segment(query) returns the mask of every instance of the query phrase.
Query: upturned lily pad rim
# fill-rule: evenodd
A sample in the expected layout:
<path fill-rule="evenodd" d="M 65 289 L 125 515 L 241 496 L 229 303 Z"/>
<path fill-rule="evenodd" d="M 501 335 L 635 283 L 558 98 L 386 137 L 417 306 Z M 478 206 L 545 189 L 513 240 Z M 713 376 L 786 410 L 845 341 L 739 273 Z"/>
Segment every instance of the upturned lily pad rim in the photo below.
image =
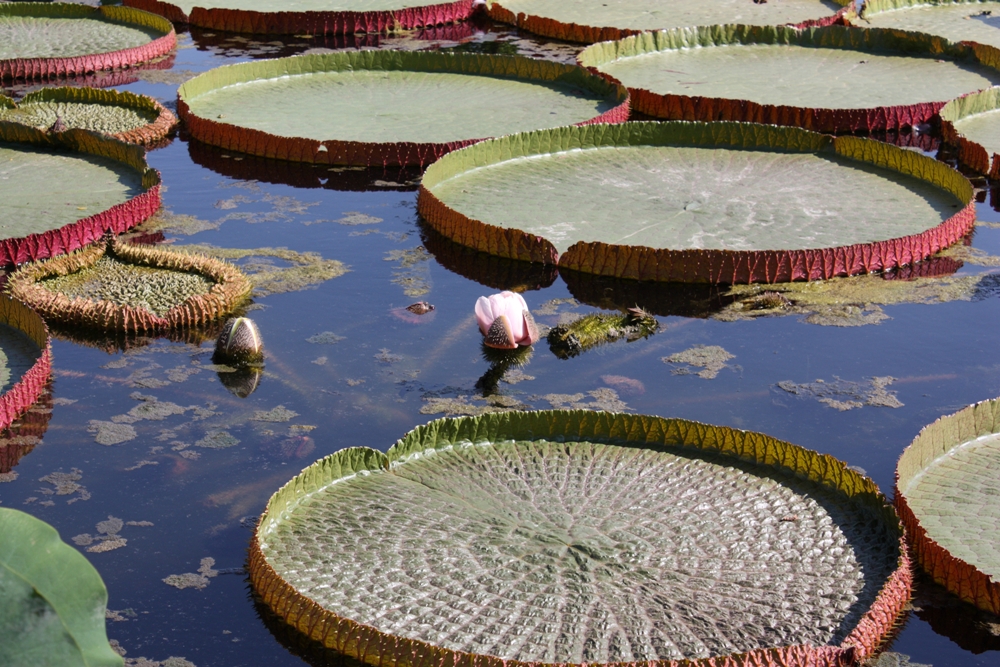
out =
<path fill-rule="evenodd" d="M 972 228 L 976 216 L 972 185 L 963 175 L 934 159 L 881 142 L 850 136 L 833 137 L 796 128 L 733 122 L 676 122 L 632 122 L 616 125 L 588 125 L 515 134 L 475 144 L 445 156 L 426 170 L 418 193 L 418 212 L 435 230 L 461 244 L 512 259 L 546 263 L 583 272 L 640 280 L 736 284 L 756 282 L 769 283 L 824 279 L 890 269 L 919 261 L 957 241 Z M 915 235 L 862 244 L 803 250 L 675 250 L 579 241 L 560 255 L 548 239 L 513 228 L 503 228 L 473 219 L 447 206 L 432 193 L 434 186 L 464 171 L 520 157 L 606 146 L 695 146 L 795 152 L 830 153 L 927 181 L 956 196 L 963 208 L 937 226 Z"/>
<path fill-rule="evenodd" d="M 46 258 L 74 251 L 98 239 L 106 232 L 123 233 L 151 216 L 160 207 L 160 173 L 147 165 L 144 149 L 140 146 L 120 141 L 103 134 L 79 129 L 71 129 L 64 132 L 49 134 L 35 128 L 15 123 L 0 121 L 0 142 L 21 143 L 34 147 L 84 153 L 107 158 L 123 163 L 140 174 L 143 192 L 128 200 L 59 228 L 19 238 L 0 239 L 0 265 L 14 265 Z"/>
<path fill-rule="evenodd" d="M 578 64 L 594 71 L 604 65 L 620 59 L 657 52 L 690 48 L 762 44 L 852 50 L 864 53 L 899 55 L 971 62 L 1000 71 L 1000 48 L 974 43 L 954 43 L 942 37 L 893 29 L 848 27 L 836 25 L 800 29 L 786 26 L 756 26 L 732 24 L 648 32 L 609 42 L 598 43 L 584 49 L 577 57 Z M 828 109 L 765 104 L 739 99 L 658 93 L 641 88 L 630 87 L 633 108 L 651 116 L 667 120 L 742 121 L 791 126 L 829 133 L 851 133 L 904 128 L 929 121 L 949 100 L 862 109 Z"/>
<path fill-rule="evenodd" d="M 192 329 L 223 318 L 236 310 L 250 298 L 252 285 L 247 277 L 235 266 L 225 261 L 196 254 L 122 243 L 112 236 L 72 254 L 21 267 L 8 278 L 7 289 L 11 295 L 23 301 L 50 321 L 78 327 L 103 330 L 128 335 L 165 332 Z M 39 284 L 46 278 L 73 273 L 92 266 L 109 253 L 124 263 L 202 275 L 214 282 L 208 293 L 194 295 L 175 305 L 162 317 L 143 308 L 78 297 L 69 298 L 64 293 L 51 291 Z"/>
<path fill-rule="evenodd" d="M 121 141 L 143 145 L 152 144 L 164 138 L 179 122 L 178 118 L 168 109 L 151 97 L 126 91 L 66 86 L 68 87 L 45 88 L 31 92 L 18 100 L 0 94 L 0 108 L 19 108 L 26 105 L 52 102 L 124 107 L 155 114 L 155 119 L 141 127 L 109 135 Z"/>
<path fill-rule="evenodd" d="M 473 0 L 459 0 L 416 7 L 402 7 L 398 10 L 368 11 L 312 11 L 264 12 L 242 9 L 193 7 L 189 15 L 177 5 L 160 0 L 124 0 L 124 5 L 160 14 L 177 23 L 187 23 L 198 27 L 233 32 L 259 34 L 307 34 L 311 35 L 373 33 L 419 28 L 451 23 L 469 18 L 474 10 Z"/>
<path fill-rule="evenodd" d="M 20 58 L 0 60 L 0 81 L 44 79 L 129 67 L 166 55 L 177 46 L 176 34 L 170 21 L 160 15 L 127 7 L 110 5 L 97 7 L 68 3 L 30 2 L 0 3 L 0 16 L 21 16 L 63 18 L 99 18 L 120 24 L 138 26 L 158 31 L 163 35 L 143 45 L 119 50 L 69 57 L 43 58 Z"/>
<path fill-rule="evenodd" d="M 925 7 L 944 6 L 966 4 L 970 5 L 981 4 L 990 0 L 864 0 L 860 13 L 850 18 L 854 19 L 858 18 L 862 19 L 875 14 L 903 9 L 918 7 Z"/>
<path fill-rule="evenodd" d="M 429 449 L 442 449 L 457 444 L 544 439 L 563 441 L 578 439 L 630 447 L 686 449 L 694 453 L 731 456 L 741 461 L 768 466 L 824 486 L 875 512 L 900 535 L 897 568 L 888 578 L 873 603 L 840 646 L 788 646 L 754 650 L 743 654 L 728 656 L 734 665 L 757 660 L 764 664 L 836 666 L 851 660 L 863 660 L 879 647 L 910 597 L 912 578 L 904 534 L 897 515 L 873 481 L 848 468 L 841 460 L 757 433 L 663 417 L 587 411 L 542 411 L 493 413 L 476 417 L 442 418 L 414 428 L 384 453 L 367 447 L 350 447 L 325 457 L 303 470 L 270 498 L 251 541 L 248 570 L 255 590 L 274 612 L 309 637 L 333 649 L 377 667 L 421 667 L 438 664 L 473 665 L 480 667 L 540 667 L 540 663 L 528 663 L 440 648 L 422 641 L 391 635 L 327 611 L 285 582 L 269 563 L 259 544 L 263 538 L 307 496 L 333 483 L 366 470 L 388 470 Z M 696 667 L 720 664 L 717 657 L 685 661 L 653 661 L 651 665 Z M 378 654 L 379 647 L 390 647 L 386 655 Z"/>
<path fill-rule="evenodd" d="M 902 454 L 897 464 L 895 487 L 895 504 L 908 536 L 915 562 L 931 575 L 934 580 L 965 601 L 994 614 L 1000 614 L 1000 582 L 952 553 L 933 539 L 921 524 L 920 519 L 908 504 L 902 489 L 929 465 L 952 449 L 979 437 L 1000 432 L 1000 398 L 994 398 L 971 405 L 958 412 L 943 417 L 924 427 Z"/>
<path fill-rule="evenodd" d="M 552 18 L 524 13 L 516 13 L 503 6 L 499 0 L 487 3 L 487 10 L 490 18 L 542 36 L 568 41 L 589 44 L 606 41 L 617 40 L 633 35 L 638 35 L 649 30 L 586 25 L 562 22 Z M 830 16 L 804 21 L 792 25 L 803 28 L 808 27 L 844 24 L 854 13 L 854 0 L 832 0 L 844 8 Z"/>
<path fill-rule="evenodd" d="M 0 322 L 19 330 L 29 337 L 40 348 L 40 356 L 12 387 L 0 396 L 0 430 L 9 427 L 14 420 L 23 414 L 40 398 L 51 375 L 51 338 L 47 327 L 41 316 L 23 303 L 4 294 L 0 294 Z"/>
<path fill-rule="evenodd" d="M 995 152 L 991 154 L 984 146 L 964 136 L 956 126 L 957 122 L 976 115 L 1000 110 L 1000 85 L 978 92 L 963 96 L 949 102 L 940 110 L 941 130 L 944 141 L 958 149 L 958 160 L 961 165 L 978 173 L 987 175 L 992 179 L 1000 178 L 1000 156 Z"/>
<path fill-rule="evenodd" d="M 623 85 L 574 66 L 523 57 L 458 53 L 385 51 L 362 51 L 308 55 L 222 66 L 193 78 L 178 88 L 178 112 L 193 138 L 223 148 L 266 157 L 307 163 L 388 166 L 423 165 L 432 162 L 449 151 L 478 142 L 485 138 L 473 138 L 441 143 L 343 141 L 334 139 L 322 141 L 304 138 L 279 136 L 198 116 L 191 112 L 188 102 L 215 89 L 254 81 L 321 72 L 372 70 L 451 73 L 532 81 L 560 82 L 588 90 L 614 102 L 615 106 L 602 114 L 577 124 L 626 121 L 629 113 L 629 94 Z"/>

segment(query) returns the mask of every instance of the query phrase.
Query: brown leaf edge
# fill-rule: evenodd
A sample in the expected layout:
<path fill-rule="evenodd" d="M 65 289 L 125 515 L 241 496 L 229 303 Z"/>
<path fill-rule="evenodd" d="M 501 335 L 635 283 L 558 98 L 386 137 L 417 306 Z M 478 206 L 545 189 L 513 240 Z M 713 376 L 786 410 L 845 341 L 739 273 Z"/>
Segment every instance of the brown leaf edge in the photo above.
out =
<path fill-rule="evenodd" d="M 700 282 L 721 284 L 770 283 L 825 279 L 895 268 L 917 262 L 954 243 L 972 229 L 976 217 L 972 186 L 966 178 L 940 161 L 881 142 L 849 136 L 835 138 L 801 129 L 734 122 L 632 122 L 623 124 L 559 128 L 500 137 L 456 152 L 431 165 L 425 173 L 418 192 L 418 212 L 433 229 L 457 242 L 501 257 L 553 264 L 576 271 L 628 279 L 667 282 Z M 963 208 L 937 226 L 918 234 L 876 242 L 828 248 L 783 251 L 675 250 L 578 241 L 560 256 L 549 240 L 512 228 L 503 228 L 472 219 L 446 205 L 431 192 L 435 185 L 460 172 L 511 158 L 586 147 L 662 145 L 705 146 L 808 152 L 831 151 L 842 156 L 927 181 L 955 195 Z"/>
<path fill-rule="evenodd" d="M 311 35 L 373 33 L 412 29 L 451 23 L 469 18 L 473 12 L 473 0 L 464 0 L 414 7 L 404 7 L 402 2 L 399 9 L 378 11 L 298 11 L 264 12 L 239 9 L 194 7 L 188 15 L 177 5 L 159 0 L 125 0 L 124 5 L 160 14 L 175 22 L 186 23 L 199 27 L 234 32 L 258 34 L 306 34 Z"/>
<path fill-rule="evenodd" d="M 940 37 L 901 30 L 848 27 L 837 25 L 799 29 L 785 26 L 720 25 L 645 33 L 610 42 L 595 44 L 583 50 L 577 57 L 578 63 L 595 72 L 602 65 L 618 59 L 658 51 L 739 44 L 795 45 L 804 47 L 850 49 L 862 52 L 913 55 L 977 63 L 995 69 L 1000 69 L 1000 48 L 966 42 L 954 43 Z M 898 129 L 923 123 L 931 119 L 948 100 L 864 109 L 830 109 L 761 104 L 746 100 L 656 93 L 642 88 L 630 88 L 633 109 L 660 119 L 706 121 L 726 120 L 784 125 L 831 133 L 851 133 Z"/>
<path fill-rule="evenodd" d="M 0 5 L 0 15 L 61 18 L 91 18 L 102 19 L 115 23 L 142 27 L 160 32 L 162 36 L 146 44 L 119 50 L 73 57 L 39 58 L 17 58 L 0 60 L 0 80 L 29 80 L 71 76 L 103 70 L 126 68 L 166 55 L 177 46 L 176 35 L 172 24 L 162 16 L 132 8 L 108 5 L 97 7 L 67 3 L 19 2 Z"/>
<path fill-rule="evenodd" d="M 980 436 L 1000 432 L 1000 399 L 991 399 L 974 404 L 956 413 L 942 417 L 922 429 L 900 457 L 896 471 L 895 504 L 908 535 L 915 562 L 933 577 L 935 582 L 943 586 L 963 600 L 994 614 L 1000 614 L 1000 582 L 950 552 L 928 535 L 919 518 L 909 506 L 902 489 L 932 462 L 953 448 Z"/>
<path fill-rule="evenodd" d="M 10 294 L 28 304 L 46 319 L 71 326 L 129 334 L 154 333 L 195 328 L 225 317 L 250 297 L 252 286 L 248 278 L 235 266 L 227 262 L 199 255 L 123 243 L 112 237 L 76 252 L 43 262 L 23 266 L 9 277 L 7 287 Z M 108 252 L 123 262 L 168 270 L 202 274 L 215 282 L 207 294 L 192 296 L 172 308 L 162 317 L 140 307 L 122 306 L 109 301 L 67 297 L 64 293 L 51 291 L 39 284 L 45 278 L 70 274 L 92 265 Z"/>
<path fill-rule="evenodd" d="M 6 324 L 22 332 L 40 348 L 40 354 L 34 363 L 11 388 L 0 396 L 0 429 L 6 429 L 19 417 L 29 410 L 34 403 L 39 400 L 51 377 L 51 340 L 45 323 L 40 316 L 26 305 L 5 295 L 0 295 L 0 323 Z"/>
<path fill-rule="evenodd" d="M 585 411 L 534 411 L 439 419 L 413 429 L 385 453 L 363 447 L 348 448 L 321 459 L 304 470 L 271 497 L 251 541 L 248 568 L 253 588 L 275 613 L 306 636 L 330 648 L 376 667 L 542 667 L 540 663 L 528 663 L 445 649 L 420 641 L 382 633 L 374 628 L 331 613 L 286 583 L 268 562 L 261 548 L 261 537 L 284 514 L 316 488 L 361 470 L 385 469 L 416 452 L 460 442 L 531 439 L 549 437 L 586 438 L 632 447 L 685 447 L 770 466 L 823 485 L 853 500 L 899 532 L 899 553 L 896 570 L 889 576 L 872 605 L 840 646 L 789 646 L 754 650 L 746 653 L 695 660 L 615 663 L 614 667 L 740 667 L 780 665 L 786 667 L 841 667 L 869 657 L 880 647 L 911 597 L 912 575 L 904 534 L 897 515 L 873 481 L 854 472 L 841 461 L 762 434 L 683 420 L 649 416 Z"/>
<path fill-rule="evenodd" d="M 1000 178 L 1000 156 L 996 153 L 990 154 L 984 146 L 963 136 L 955 126 L 958 121 L 977 114 L 986 113 L 1000 109 L 1000 86 L 960 97 L 946 104 L 940 111 L 942 137 L 947 145 L 957 149 L 959 164 L 980 174 L 988 175 L 992 179 Z"/>
<path fill-rule="evenodd" d="M 178 113 L 193 138 L 225 149 L 276 159 L 321 164 L 376 166 L 426 165 L 453 150 L 478 142 L 483 138 L 473 138 L 446 143 L 327 141 L 281 136 L 197 116 L 190 111 L 187 101 L 220 87 L 261 79 L 329 71 L 376 70 L 443 72 L 564 83 L 591 91 L 613 102 L 613 108 L 578 125 L 593 123 L 618 123 L 627 121 L 630 109 L 628 91 L 620 84 L 591 73 L 579 67 L 524 57 L 458 53 L 382 51 L 369 50 L 352 52 L 300 56 L 219 67 L 190 80 L 178 89 Z"/>
<path fill-rule="evenodd" d="M 566 41 L 589 44 L 605 41 L 612 41 L 639 34 L 648 30 L 593 26 L 561 21 L 541 16 L 514 12 L 502 6 L 501 2 L 494 2 L 488 5 L 488 13 L 491 19 L 543 36 Z M 853 0 L 833 0 L 844 6 L 834 14 L 826 17 L 808 20 L 795 24 L 794 27 L 820 27 L 830 25 L 846 25 L 848 20 L 854 13 Z"/>
<path fill-rule="evenodd" d="M 108 90 L 85 87 L 61 87 L 57 88 L 45 88 L 29 93 L 17 102 L 0 94 L 0 107 L 17 108 L 22 106 L 50 102 L 83 104 L 124 107 L 156 115 L 154 120 L 141 127 L 119 133 L 108 135 L 121 141 L 149 146 L 164 138 L 180 122 L 175 115 L 156 100 L 150 97 L 125 91 Z"/>
<path fill-rule="evenodd" d="M 29 408 L 0 433 L 0 474 L 8 473 L 17 465 L 21 458 L 30 453 L 41 440 L 47 430 L 53 411 L 52 384 L 50 380 L 44 386 L 40 396 Z"/>
<path fill-rule="evenodd" d="M 47 258 L 76 250 L 98 239 L 106 232 L 123 233 L 151 216 L 160 207 L 160 174 L 146 163 L 144 150 L 140 146 L 119 141 L 102 134 L 74 128 L 58 134 L 48 134 L 35 128 L 0 120 L 0 141 L 22 143 L 45 148 L 82 152 L 112 159 L 127 165 L 142 175 L 143 193 L 101 212 L 56 229 L 20 238 L 0 239 L 0 265 L 12 265 Z"/>

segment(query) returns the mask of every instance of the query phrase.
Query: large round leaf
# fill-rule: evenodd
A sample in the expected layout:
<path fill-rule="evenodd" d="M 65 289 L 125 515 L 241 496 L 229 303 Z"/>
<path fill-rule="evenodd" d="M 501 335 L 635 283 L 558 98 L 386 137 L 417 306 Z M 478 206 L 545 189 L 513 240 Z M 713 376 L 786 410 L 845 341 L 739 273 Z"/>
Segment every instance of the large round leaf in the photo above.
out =
<path fill-rule="evenodd" d="M 554 130 L 500 138 L 446 156 L 426 170 L 417 207 L 431 226 L 460 243 L 499 255 L 618 277 L 686 282 L 774 282 L 850 275 L 915 262 L 959 239 L 973 223 L 970 185 L 959 174 L 932 159 L 885 144 L 848 136 L 836 139 L 797 129 L 734 123 L 630 123 Z"/>
<path fill-rule="evenodd" d="M 64 3 L 19 3 L 0 4 L 0 79 L 48 78 L 130 66 L 164 55 L 176 46 L 176 35 L 170 22 L 159 16 L 134 9 L 117 6 L 95 7 Z"/>
<path fill-rule="evenodd" d="M 84 130 L 70 130 L 59 133 L 48 133 L 22 125 L 0 120 L 0 263 L 15 264 L 72 251 L 98 238 L 108 230 L 121 233 L 149 217 L 159 206 L 159 174 L 147 166 L 143 148 Z"/>
<path fill-rule="evenodd" d="M 46 523 L 20 511 L 0 507 L 0 598 L 0 632 L 4 638 L 0 645 L 0 664 L 21 667 L 87 667 L 122 666 L 123 660 L 110 648 L 105 629 L 106 589 L 98 573 L 78 551 L 61 541 L 56 530 Z"/>
<path fill-rule="evenodd" d="M 993 399 L 969 407 L 957 413 L 942 418 L 925 428 L 904 452 L 897 467 L 896 502 L 911 539 L 916 560 L 938 582 L 966 601 L 993 613 L 1000 613 L 1000 508 L 996 502 L 1000 492 L 1000 399 Z"/>
<path fill-rule="evenodd" d="M 483 663 L 600 663 L 708 657 L 786 647 L 785 664 L 833 664 L 847 652 L 862 658 L 873 649 L 908 596 L 909 574 L 897 519 L 874 485 L 835 460 L 759 434 L 677 420 L 605 413 L 553 411 L 439 420 L 413 430 L 384 454 L 368 448 L 345 449 L 310 466 L 271 499 L 259 525 L 250 560 L 251 578 L 264 600 L 284 618 L 330 647 L 376 665 L 410 666 L 449 663 L 459 654 L 472 654 Z"/>
<path fill-rule="evenodd" d="M 951 43 L 941 38 L 888 30 L 862 29 L 834 26 L 797 30 L 793 28 L 728 25 L 705 28 L 672 30 L 644 34 L 588 47 L 578 56 L 578 62 L 621 80 L 632 92 L 634 109 L 660 118 L 695 120 L 737 120 L 792 125 L 823 131 L 846 132 L 889 129 L 926 122 L 950 99 L 1000 83 L 1000 52 L 996 48 Z"/>
<path fill-rule="evenodd" d="M 578 67 L 514 56 L 368 51 L 296 57 L 223 67 L 190 80 L 179 89 L 179 112 L 195 138 L 224 148 L 295 161 L 360 164 L 418 164 L 428 162 L 454 148 L 485 138 L 519 131 L 589 122 L 620 122 L 628 117 L 627 95 L 624 89 Z"/>
<path fill-rule="evenodd" d="M 829 24 L 839 19 L 853 0 L 782 0 L 778 2 L 751 2 L 747 0 L 674 0 L 667 4 L 653 0 L 626 0 L 610 3 L 599 0 L 497 0 L 488 5 L 490 17 L 548 37 L 587 43 L 615 39 L 645 31 L 731 23 L 753 25 L 807 24 Z"/>
<path fill-rule="evenodd" d="M 1000 88 L 996 87 L 958 98 L 945 105 L 940 112 L 942 123 L 942 134 L 947 142 L 958 147 L 958 159 L 964 166 L 994 178 L 1000 177 Z"/>
<path fill-rule="evenodd" d="M 169 2 L 158 0 L 125 0 L 125 4 L 161 14 L 171 20 L 205 28 L 250 33 L 273 34 L 307 34 L 312 35 L 335 34 L 376 33 L 438 25 L 468 18 L 473 10 L 473 0 L 445 0 L 439 3 L 432 0 L 297 0 L 290 2 L 279 0 L 176 0 Z"/>
<path fill-rule="evenodd" d="M 988 0 L 867 0 L 860 18 L 853 18 L 851 22 L 858 26 L 878 28 L 889 28 L 926 33 L 943 37 L 954 42 L 971 41 L 1000 48 L 1000 2 Z"/>

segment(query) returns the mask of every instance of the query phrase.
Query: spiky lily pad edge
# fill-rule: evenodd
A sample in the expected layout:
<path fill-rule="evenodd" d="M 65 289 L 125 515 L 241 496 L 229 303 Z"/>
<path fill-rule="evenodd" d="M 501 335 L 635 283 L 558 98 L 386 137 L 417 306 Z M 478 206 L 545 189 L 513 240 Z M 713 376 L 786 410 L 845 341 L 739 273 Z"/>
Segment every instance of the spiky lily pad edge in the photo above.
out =
<path fill-rule="evenodd" d="M 507 258 L 551 264 L 582 272 L 639 280 L 730 284 L 791 282 L 797 280 L 817 280 L 890 269 L 917 262 L 954 243 L 971 230 L 976 218 L 972 184 L 963 176 L 944 164 L 920 154 L 877 141 L 849 136 L 833 137 L 795 128 L 732 122 L 640 122 L 560 128 L 510 135 L 487 141 L 448 155 L 426 169 L 418 194 L 418 213 L 438 232 L 463 245 Z M 433 186 L 465 170 L 527 155 L 612 145 L 617 146 L 655 145 L 708 146 L 800 152 L 830 151 L 842 156 L 925 180 L 955 195 L 964 207 L 939 225 L 918 234 L 869 243 L 816 249 L 775 251 L 675 250 L 579 241 L 560 255 L 547 239 L 512 228 L 503 228 L 472 219 L 446 205 L 431 192 Z"/>
<path fill-rule="evenodd" d="M 523 57 L 457 53 L 385 51 L 367 51 L 308 55 L 222 66 L 189 80 L 178 89 L 178 113 L 192 136 L 199 141 L 230 150 L 271 158 L 308 163 L 371 166 L 390 166 L 425 165 L 451 151 L 483 140 L 478 138 L 443 143 L 373 142 L 310 139 L 281 136 L 200 117 L 191 112 L 187 101 L 217 88 L 262 79 L 330 71 L 380 70 L 453 73 L 569 83 L 594 92 L 614 101 L 615 106 L 602 114 L 577 124 L 625 122 L 629 114 L 629 95 L 624 86 L 588 72 L 580 67 Z"/>
<path fill-rule="evenodd" d="M 177 46 L 176 35 L 172 23 L 160 15 L 127 7 L 107 5 L 98 7 L 67 3 L 21 2 L 0 5 L 0 15 L 17 16 L 35 16 L 61 18 L 103 18 L 117 23 L 137 25 L 164 33 L 160 37 L 146 44 L 119 50 L 73 57 L 41 58 L 20 58 L 0 60 L 0 80 L 29 80 L 71 76 L 103 70 L 110 70 L 130 67 L 166 55 Z"/>
<path fill-rule="evenodd" d="M 0 121 L 0 141 L 29 144 L 41 147 L 67 149 L 109 158 L 124 163 L 141 174 L 144 192 L 106 210 L 56 229 L 19 238 L 0 239 L 0 265 L 14 265 L 67 253 L 88 245 L 108 231 L 119 235 L 153 215 L 161 205 L 159 172 L 147 165 L 143 148 L 135 144 L 126 143 L 99 133 L 75 129 L 56 134 L 48 134 L 37 129 L 15 123 Z"/>
<path fill-rule="evenodd" d="M 5 295 L 0 295 L 0 322 L 19 330 L 28 336 L 40 348 L 41 353 L 33 364 L 10 389 L 0 396 L 0 430 L 9 427 L 13 421 L 26 412 L 41 396 L 51 376 L 51 341 L 47 327 L 41 316 L 26 305 Z"/>
<path fill-rule="evenodd" d="M 124 0 L 124 5 L 160 14 L 175 22 L 186 23 L 203 28 L 251 34 L 307 34 L 311 35 L 373 33 L 412 29 L 451 23 L 469 18 L 473 12 L 473 0 L 462 0 L 415 7 L 401 7 L 395 10 L 369 11 L 298 11 L 264 12 L 240 9 L 194 7 L 188 15 L 177 5 L 159 0 Z"/>
<path fill-rule="evenodd" d="M 792 667 L 835 667 L 871 656 L 889 634 L 911 596 L 912 575 L 904 531 L 895 512 L 873 481 L 851 470 L 840 460 L 762 434 L 678 419 L 604 412 L 551 410 L 547 411 L 494 413 L 475 417 L 443 418 L 414 428 L 384 453 L 365 447 L 349 447 L 326 457 L 306 468 L 271 497 L 252 538 L 248 563 L 249 576 L 256 593 L 278 615 L 309 638 L 376 667 L 540 667 L 540 663 L 527 663 L 444 649 L 422 641 L 395 636 L 329 612 L 285 582 L 269 563 L 259 545 L 261 531 L 317 488 L 363 470 L 387 469 L 390 465 L 427 448 L 447 447 L 454 443 L 546 438 L 581 438 L 628 446 L 661 445 L 687 447 L 772 467 L 825 486 L 872 509 L 899 532 L 899 554 L 896 570 L 888 577 L 872 605 L 839 647 L 790 646 L 760 649 L 741 654 L 697 660 L 648 662 L 656 667 L 737 667 L 752 664 Z"/>
<path fill-rule="evenodd" d="M 1000 178 L 1000 156 L 996 153 L 991 154 L 982 145 L 963 136 L 955 126 L 957 122 L 971 116 L 1000 109 L 1000 87 L 994 87 L 985 90 L 960 97 L 948 103 L 940 110 L 941 130 L 944 142 L 958 149 L 958 160 L 961 165 L 978 173 L 987 175 L 991 179 Z"/>
<path fill-rule="evenodd" d="M 919 518 L 909 506 L 901 489 L 928 464 L 954 447 L 984 435 L 1000 432 L 1000 397 L 974 404 L 956 413 L 942 417 L 922 429 L 913 441 L 904 451 L 897 464 L 895 488 L 895 504 L 907 533 L 915 562 L 933 577 L 935 581 L 965 601 L 995 614 L 1000 614 L 1000 583 L 973 565 L 954 555 L 928 535 Z"/>
<path fill-rule="evenodd" d="M 523 13 L 516 14 L 503 6 L 500 2 L 488 3 L 488 13 L 491 19 L 543 36 L 573 42 L 591 44 L 604 41 L 611 41 L 646 32 L 645 30 L 593 26 L 563 22 L 550 18 Z M 807 20 L 793 25 L 798 28 L 817 27 L 832 25 L 843 25 L 854 12 L 854 0 L 832 0 L 843 7 L 833 15 L 818 19 Z"/>
<path fill-rule="evenodd" d="M 18 101 L 0 94 L 0 107 L 14 108 L 35 103 L 56 102 L 116 106 L 154 113 L 156 117 L 153 121 L 141 127 L 109 135 L 121 141 L 143 145 L 150 145 L 164 138 L 179 122 L 178 118 L 168 109 L 151 97 L 124 91 L 110 90 L 82 87 L 61 87 L 57 88 L 45 88 L 29 93 Z"/>
<path fill-rule="evenodd" d="M 251 296 L 252 286 L 248 278 L 232 264 L 204 256 L 121 243 L 112 237 L 107 243 L 101 242 L 74 253 L 23 267 L 11 275 L 7 283 L 10 294 L 28 304 L 46 318 L 67 325 L 128 334 L 153 333 L 196 328 L 230 314 Z M 93 265 L 110 250 L 126 263 L 204 275 L 215 282 L 208 294 L 194 295 L 173 307 L 162 317 L 142 308 L 123 306 L 107 301 L 73 297 L 49 290 L 38 283 L 45 278 L 72 273 Z"/>
<path fill-rule="evenodd" d="M 942 37 L 893 29 L 848 27 L 837 25 L 799 29 L 786 26 L 755 26 L 734 24 L 643 33 L 612 42 L 597 43 L 585 49 L 576 57 L 579 64 L 592 70 L 618 59 L 664 50 L 744 44 L 793 45 L 806 47 L 850 49 L 865 52 L 886 52 L 970 61 L 995 69 L 1000 69 L 1000 48 L 969 42 L 954 43 Z M 862 109 L 828 109 L 762 104 L 746 100 L 656 93 L 642 88 L 630 88 L 633 108 L 648 115 L 667 120 L 726 120 L 784 125 L 831 133 L 850 133 L 900 129 L 928 122 L 949 100 Z"/>

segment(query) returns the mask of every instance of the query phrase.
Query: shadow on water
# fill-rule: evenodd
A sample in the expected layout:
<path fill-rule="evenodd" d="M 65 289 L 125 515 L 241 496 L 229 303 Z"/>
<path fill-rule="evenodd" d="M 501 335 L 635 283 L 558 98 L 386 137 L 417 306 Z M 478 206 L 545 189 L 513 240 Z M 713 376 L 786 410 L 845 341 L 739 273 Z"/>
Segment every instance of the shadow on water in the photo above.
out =
<path fill-rule="evenodd" d="M 946 637 L 963 649 L 977 655 L 990 651 L 1000 651 L 1000 617 L 980 609 L 963 601 L 932 581 L 928 575 L 922 573 L 916 578 L 914 596 L 912 604 L 915 616 L 928 623 L 935 632 Z"/>
<path fill-rule="evenodd" d="M 305 635 L 287 623 L 273 612 L 259 597 L 248 583 L 248 596 L 252 601 L 257 615 L 270 634 L 291 654 L 299 658 L 313 667 L 367 667 L 361 661 L 328 648 L 321 643 Z"/>

